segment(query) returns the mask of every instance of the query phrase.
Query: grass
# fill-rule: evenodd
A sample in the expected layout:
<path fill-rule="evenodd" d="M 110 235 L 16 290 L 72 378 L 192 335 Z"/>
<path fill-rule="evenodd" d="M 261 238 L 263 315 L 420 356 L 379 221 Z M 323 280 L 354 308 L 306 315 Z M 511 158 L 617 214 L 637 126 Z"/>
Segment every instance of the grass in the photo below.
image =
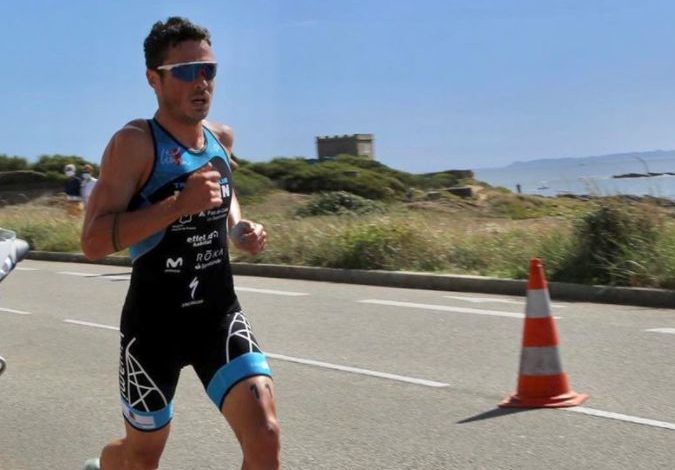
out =
<path fill-rule="evenodd" d="M 34 202 L 17 205 L 7 206 L 0 209 L 0 227 L 15 231 L 18 237 L 27 241 L 33 250 L 74 252 L 80 250 L 80 234 L 82 223 L 82 216 L 69 215 L 64 204 L 61 204 L 54 200 L 46 198 L 42 198 Z"/>
<path fill-rule="evenodd" d="M 252 205 L 245 210 L 247 216 L 265 224 L 269 234 L 269 246 L 265 253 L 255 259 L 241 253 L 233 253 L 234 260 L 350 268 L 410 270 L 512 277 L 525 277 L 529 258 L 553 252 L 553 239 L 567 236 L 572 231 L 572 219 L 549 216 L 535 219 L 519 220 L 497 217 L 488 206 L 465 208 L 463 200 L 448 206 L 438 203 L 425 205 L 396 203 L 389 206 L 386 214 L 375 213 L 357 216 L 322 216 L 306 218 L 293 217 L 298 207 L 306 203 L 307 199 L 284 195 L 282 203 L 275 207 L 285 207 L 284 211 L 269 211 L 269 206 Z"/>
<path fill-rule="evenodd" d="M 544 259 L 550 280 L 652 287 L 675 288 L 675 219 L 672 208 L 618 200 L 610 201 L 616 212 L 598 213 L 605 203 L 588 202 L 565 198 L 546 198 L 512 195 L 498 191 L 484 190 L 471 201 L 448 197 L 438 201 L 417 200 L 409 203 L 396 202 L 386 205 L 386 210 L 362 214 L 299 216 L 300 209 L 316 203 L 316 199 L 309 195 L 273 191 L 263 198 L 254 199 L 243 207 L 244 217 L 264 223 L 269 235 L 268 250 L 254 258 L 233 249 L 231 254 L 233 261 L 238 261 L 347 268 L 421 271 L 515 278 L 526 278 L 529 259 L 536 256 Z M 14 230 L 36 250 L 79 251 L 80 217 L 67 215 L 63 205 L 50 200 L 39 200 L 34 202 L 0 208 L 0 226 Z M 619 247 L 605 241 L 621 238 L 618 234 L 626 234 Z M 643 229 L 647 223 L 652 224 L 646 233 Z M 639 214 L 653 214 L 646 219 Z"/>

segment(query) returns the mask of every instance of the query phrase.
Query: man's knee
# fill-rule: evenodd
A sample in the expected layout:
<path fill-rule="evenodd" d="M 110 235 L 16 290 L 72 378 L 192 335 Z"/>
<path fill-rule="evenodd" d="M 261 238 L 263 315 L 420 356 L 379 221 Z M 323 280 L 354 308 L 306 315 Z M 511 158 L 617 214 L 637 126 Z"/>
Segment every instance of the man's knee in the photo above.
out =
<path fill-rule="evenodd" d="M 280 428 L 276 419 L 272 418 L 268 418 L 263 422 L 250 428 L 242 437 L 242 447 L 244 455 L 244 461 L 253 468 L 279 468 L 280 450 Z"/>

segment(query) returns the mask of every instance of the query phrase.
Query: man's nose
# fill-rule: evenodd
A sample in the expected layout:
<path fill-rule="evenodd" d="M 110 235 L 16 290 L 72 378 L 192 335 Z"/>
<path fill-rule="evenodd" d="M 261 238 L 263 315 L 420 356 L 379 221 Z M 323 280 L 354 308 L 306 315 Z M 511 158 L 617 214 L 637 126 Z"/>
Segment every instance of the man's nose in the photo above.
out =
<path fill-rule="evenodd" d="M 209 87 L 209 82 L 204 78 L 200 76 L 199 76 L 193 81 L 193 85 L 196 89 L 203 90 Z"/>
<path fill-rule="evenodd" d="M 206 79 L 206 72 L 202 69 L 200 70 L 199 70 L 196 77 L 194 81 L 195 86 L 201 89 L 202 88 L 207 88 L 209 85 L 209 80 Z"/>

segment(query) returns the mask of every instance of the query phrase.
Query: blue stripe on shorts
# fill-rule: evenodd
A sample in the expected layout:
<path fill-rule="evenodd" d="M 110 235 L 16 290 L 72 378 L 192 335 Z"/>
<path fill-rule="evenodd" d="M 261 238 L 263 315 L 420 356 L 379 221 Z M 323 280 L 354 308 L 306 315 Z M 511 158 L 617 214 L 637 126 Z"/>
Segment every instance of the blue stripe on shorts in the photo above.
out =
<path fill-rule="evenodd" d="M 252 376 L 263 375 L 271 377 L 271 370 L 263 353 L 251 352 L 239 356 L 220 368 L 214 375 L 207 388 L 207 393 L 210 398 L 220 410 L 225 397 L 231 388 L 239 382 L 244 379 Z"/>

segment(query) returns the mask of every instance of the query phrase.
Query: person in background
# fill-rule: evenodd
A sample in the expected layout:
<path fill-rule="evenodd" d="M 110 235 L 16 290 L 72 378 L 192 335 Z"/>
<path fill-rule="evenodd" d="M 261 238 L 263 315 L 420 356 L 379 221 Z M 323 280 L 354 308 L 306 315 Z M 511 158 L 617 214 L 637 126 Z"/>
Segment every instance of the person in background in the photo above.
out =
<path fill-rule="evenodd" d="M 76 174 L 76 169 L 74 164 L 67 164 L 64 169 L 64 173 L 67 178 L 65 184 L 64 190 L 66 195 L 66 199 L 67 203 L 66 208 L 67 213 L 71 216 L 76 216 L 81 215 L 83 209 L 82 202 L 82 195 L 81 191 L 82 181 Z"/>
<path fill-rule="evenodd" d="M 64 191 L 65 189 L 66 199 L 69 201 L 74 201 L 78 202 L 81 201 L 81 185 L 82 181 L 76 174 L 76 169 L 74 164 L 67 164 L 64 169 L 64 173 L 67 178 L 66 181 Z"/>
<path fill-rule="evenodd" d="M 97 178 L 94 177 L 94 170 L 93 165 L 87 164 L 83 166 L 83 171 L 81 175 L 81 196 L 85 207 L 86 207 L 90 196 L 92 192 L 97 181 Z"/>

